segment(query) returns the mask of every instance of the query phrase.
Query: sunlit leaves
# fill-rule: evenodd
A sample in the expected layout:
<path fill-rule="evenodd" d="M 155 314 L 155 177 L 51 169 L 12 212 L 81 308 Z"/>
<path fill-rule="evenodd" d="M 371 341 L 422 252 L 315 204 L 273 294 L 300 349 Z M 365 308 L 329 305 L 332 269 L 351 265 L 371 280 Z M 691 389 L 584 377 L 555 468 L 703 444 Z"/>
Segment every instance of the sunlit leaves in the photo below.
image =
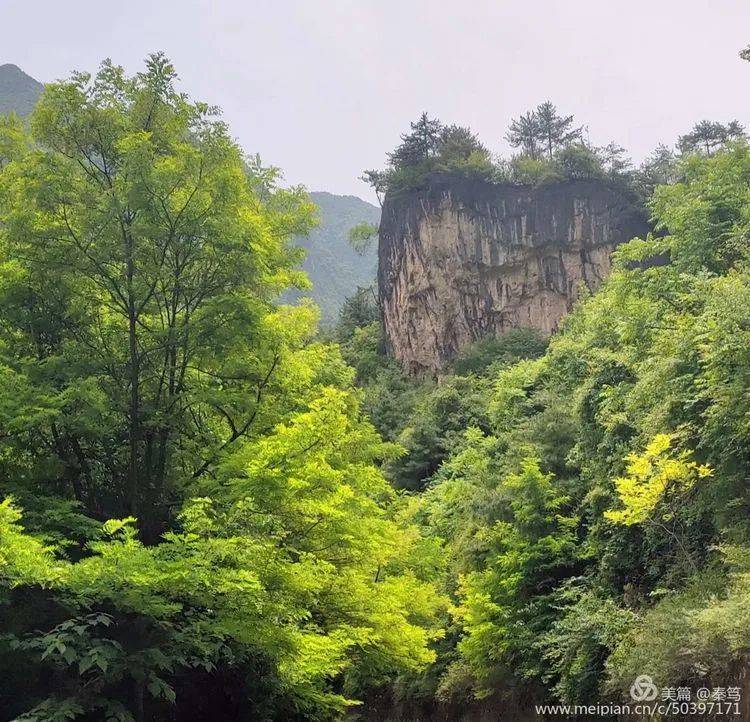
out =
<path fill-rule="evenodd" d="M 614 481 L 622 508 L 605 511 L 605 517 L 613 522 L 627 525 L 643 523 L 652 516 L 668 490 L 675 495 L 689 490 L 700 479 L 710 476 L 713 472 L 710 468 L 692 461 L 689 454 L 683 453 L 675 456 L 669 454 L 672 438 L 666 434 L 659 434 L 652 439 L 642 454 L 630 454 L 628 460 L 626 475 L 618 478 Z M 665 514 L 669 519 L 670 511 L 665 509 Z"/>

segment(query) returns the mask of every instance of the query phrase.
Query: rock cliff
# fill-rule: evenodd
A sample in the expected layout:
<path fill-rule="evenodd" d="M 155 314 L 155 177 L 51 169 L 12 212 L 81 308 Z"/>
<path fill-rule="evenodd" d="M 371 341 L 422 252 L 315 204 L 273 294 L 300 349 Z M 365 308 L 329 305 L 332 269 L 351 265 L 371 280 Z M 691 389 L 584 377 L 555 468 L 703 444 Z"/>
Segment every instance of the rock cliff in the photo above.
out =
<path fill-rule="evenodd" d="M 389 351 L 412 374 L 437 374 L 462 346 L 487 334 L 501 334 L 515 327 L 530 327 L 551 335 L 584 286 L 593 289 L 610 273 L 612 250 L 619 244 L 649 231 L 643 212 L 614 187 L 600 180 L 568 181 L 533 187 L 521 187 L 446 176 L 431 178 L 428 188 L 385 198 L 380 226 L 378 279 L 384 328 Z"/>

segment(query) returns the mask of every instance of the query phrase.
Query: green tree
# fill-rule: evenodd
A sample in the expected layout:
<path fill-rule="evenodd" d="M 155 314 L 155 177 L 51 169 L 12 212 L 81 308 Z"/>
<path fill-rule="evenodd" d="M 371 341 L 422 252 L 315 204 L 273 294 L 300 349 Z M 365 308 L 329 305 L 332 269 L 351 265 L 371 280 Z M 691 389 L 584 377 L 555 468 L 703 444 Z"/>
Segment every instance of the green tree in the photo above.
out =
<path fill-rule="evenodd" d="M 538 460 L 525 459 L 519 472 L 500 481 L 499 492 L 507 501 L 507 512 L 488 529 L 484 539 L 487 551 L 483 568 L 467 575 L 460 591 L 461 604 L 458 613 L 465 635 L 459 644 L 459 650 L 477 679 L 480 693 L 493 685 L 504 673 L 513 670 L 516 675 L 533 676 L 541 671 L 535 643 L 554 617 L 552 602 L 554 588 L 569 572 L 573 559 L 572 521 L 562 514 L 565 500 L 554 487 L 551 476 L 542 473 Z"/>
<path fill-rule="evenodd" d="M 350 228 L 347 235 L 349 243 L 356 252 L 361 255 L 366 255 L 377 240 L 378 236 L 378 225 L 367 222 L 362 222 Z"/>
<path fill-rule="evenodd" d="M 176 91 L 174 68 L 157 54 L 135 78 L 106 61 L 95 78 L 82 74 L 47 87 L 31 120 L 31 136 L 13 122 L 0 126 L 6 158 L 0 171 L 0 423 L 1 488 L 0 519 L 0 671 L 3 677 L 0 708 L 24 720 L 150 720 L 201 714 L 216 719 L 328 719 L 342 716 L 365 692 L 407 672 L 416 674 L 434 659 L 435 618 L 445 604 L 433 583 L 441 562 L 434 546 L 422 539 L 406 500 L 396 496 L 378 467 L 399 453 L 362 416 L 353 376 L 335 347 L 313 342 L 317 312 L 312 306 L 275 306 L 273 300 L 289 283 L 304 282 L 288 239 L 310 227 L 313 209 L 302 189 L 276 188 L 277 173 L 244 156 L 211 110 Z"/>
<path fill-rule="evenodd" d="M 692 130 L 688 133 L 679 137 L 678 146 L 682 153 L 689 153 L 702 152 L 710 156 L 718 149 L 722 147 L 728 142 L 746 138 L 746 134 L 742 125 L 736 120 L 725 125 L 719 122 L 704 120 L 695 124 Z"/>
<path fill-rule="evenodd" d="M 560 116 L 558 110 L 550 101 L 546 101 L 537 107 L 535 112 L 540 140 L 546 148 L 548 158 L 552 158 L 556 150 L 573 142 L 581 139 L 582 128 L 573 128 L 574 116 Z"/>
<path fill-rule="evenodd" d="M 508 132 L 505 137 L 512 147 L 517 148 L 521 148 L 523 154 L 535 159 L 539 157 L 539 144 L 541 133 L 541 127 L 538 117 L 534 111 L 530 111 L 516 119 L 512 120 Z"/>
<path fill-rule="evenodd" d="M 455 125 L 442 127 L 437 151 L 441 162 L 449 169 L 459 167 L 463 164 L 471 161 L 478 163 L 482 161 L 490 163 L 490 155 L 488 150 L 479 140 L 476 134 L 468 128 Z"/>
<path fill-rule="evenodd" d="M 19 434 L 33 434 L 40 463 L 58 465 L 60 480 L 93 515 L 133 514 L 151 540 L 157 538 L 169 502 L 184 484 L 209 472 L 222 452 L 247 435 L 261 418 L 262 402 L 282 361 L 278 333 L 264 321 L 274 294 L 296 278 L 286 238 L 311 226 L 311 207 L 300 188 L 282 192 L 266 186 L 263 201 L 258 191 L 263 182 L 246 176 L 242 154 L 207 106 L 190 102 L 175 89 L 175 71 L 162 55 L 153 55 L 144 72 L 129 80 L 118 67 L 106 62 L 95 77 L 77 73 L 71 81 L 49 84 L 31 119 L 32 138 L 38 149 L 18 152 L 0 177 L 3 254 L 13 260 L 3 266 L 4 356 L 16 383 L 29 383 L 46 413 L 29 419 Z M 29 441 L 14 434 L 2 441 L 8 446 Z"/>
<path fill-rule="evenodd" d="M 635 173 L 635 182 L 643 197 L 650 198 L 657 186 L 671 184 L 678 180 L 677 169 L 677 158 L 675 152 L 661 143 L 643 162 Z"/>
<path fill-rule="evenodd" d="M 339 314 L 339 318 L 336 328 L 336 339 L 345 345 L 352 337 L 357 329 L 361 329 L 379 321 L 380 313 L 374 288 L 369 288 L 359 288 L 355 294 L 347 298 Z M 351 364 L 356 368 L 358 364 Z"/>
<path fill-rule="evenodd" d="M 437 153 L 443 127 L 439 120 L 430 118 L 424 111 L 416 122 L 410 122 L 410 132 L 401 135 L 401 143 L 388 157 L 392 166 L 399 168 L 418 165 L 426 161 Z"/>
<path fill-rule="evenodd" d="M 142 721 L 167 711 L 185 677 L 202 669 L 208 674 L 207 690 L 219 689 L 233 665 L 251 672 L 253 659 L 263 659 L 277 676 L 276 720 L 295 709 L 310 717 L 339 715 L 353 703 L 351 697 L 402 672 L 420 670 L 435 657 L 427 645 L 439 632 L 433 621 L 443 602 L 429 581 L 439 562 L 424 557 L 419 534 L 393 504 L 393 493 L 371 461 L 387 451 L 369 424 L 359 419 L 354 397 L 337 389 L 316 387 L 308 404 L 263 438 L 243 444 L 221 464 L 216 481 L 204 481 L 196 491 L 211 495 L 190 500 L 180 514 L 180 527 L 153 547 L 141 544 L 131 518 L 104 524 L 105 539 L 91 544 L 91 554 L 75 564 L 59 560 L 18 528 L 18 512 L 4 504 L 0 569 L 5 586 L 43 585 L 54 593 L 57 604 L 46 631 L 38 633 L 39 619 L 29 620 L 27 634 L 14 633 L 13 649 L 31 656 L 56 676 L 55 689 L 35 689 L 41 698 L 26 719 L 53 720 L 66 713 L 94 720 L 98 709 L 103 716 Z M 255 714 L 247 689 L 238 688 L 245 716 Z M 313 351 L 306 361 L 313 367 Z"/>
<path fill-rule="evenodd" d="M 581 138 L 581 128 L 573 128 L 574 116 L 560 116 L 558 110 L 550 101 L 546 101 L 533 110 L 512 121 L 506 139 L 515 148 L 521 148 L 523 153 L 532 158 L 537 158 L 544 153 L 550 161 L 556 151 Z"/>
<path fill-rule="evenodd" d="M 603 176 L 604 172 L 601 161 L 596 152 L 580 141 L 566 145 L 555 154 L 554 163 L 564 177 L 574 180 L 597 178 Z"/>

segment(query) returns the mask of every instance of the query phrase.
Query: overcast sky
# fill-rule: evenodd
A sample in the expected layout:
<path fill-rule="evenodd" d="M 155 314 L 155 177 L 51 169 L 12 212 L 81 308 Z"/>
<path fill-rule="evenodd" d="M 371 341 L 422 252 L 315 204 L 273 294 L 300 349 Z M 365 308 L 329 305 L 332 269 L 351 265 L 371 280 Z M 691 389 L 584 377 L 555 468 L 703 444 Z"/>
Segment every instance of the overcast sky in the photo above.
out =
<path fill-rule="evenodd" d="M 750 64 L 738 60 L 738 50 L 750 43 L 750 0 L 420 0 L 66 0 L 0 0 L 0 64 L 11 61 L 42 82 L 66 76 L 73 69 L 92 70 L 107 56 L 134 73 L 147 53 L 162 49 L 174 61 L 184 89 L 198 99 L 220 105 L 231 128 L 244 149 L 283 169 L 287 181 L 319 190 L 373 197 L 358 177 L 364 168 L 379 167 L 410 121 L 424 109 L 444 121 L 469 125 L 495 153 L 508 149 L 502 139 L 510 119 L 548 98 L 589 128 L 590 140 L 599 145 L 615 139 L 639 161 L 660 142 L 671 144 L 699 118 L 750 122 Z"/>

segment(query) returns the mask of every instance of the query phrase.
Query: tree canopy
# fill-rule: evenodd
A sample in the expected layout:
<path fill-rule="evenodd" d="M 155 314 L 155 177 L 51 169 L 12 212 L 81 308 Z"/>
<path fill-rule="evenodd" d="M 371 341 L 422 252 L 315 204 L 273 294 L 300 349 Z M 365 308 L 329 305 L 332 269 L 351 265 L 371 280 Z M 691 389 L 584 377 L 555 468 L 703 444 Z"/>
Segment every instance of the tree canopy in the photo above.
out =
<path fill-rule="evenodd" d="M 636 170 L 618 144 L 592 148 L 573 121 L 547 103 L 515 120 L 510 132 L 520 152 L 508 161 L 494 161 L 472 131 L 422 115 L 403 136 L 385 171 L 371 174 L 383 193 L 423 188 L 441 172 L 523 184 L 592 177 L 620 183 L 648 203 L 654 231 L 616 248 L 612 273 L 593 294 L 582 297 L 551 340 L 522 328 L 464 347 L 440 379 L 410 379 L 387 354 L 376 292 L 363 286 L 346 301 L 335 328 L 319 334 L 315 306 L 278 304 L 281 291 L 307 284 L 293 238 L 310 230 L 316 215 L 305 189 L 281 187 L 278 171 L 243 153 L 216 110 L 183 94 L 170 60 L 156 53 L 134 77 L 112 62 L 47 86 L 27 125 L 14 116 L 0 119 L 0 702 L 0 718 L 30 722 L 156 722 L 406 719 L 493 712 L 507 718 L 541 703 L 590 704 L 627 701 L 634 679 L 647 671 L 660 691 L 688 687 L 739 694 L 749 637 L 750 478 L 750 148 L 738 123 L 701 122 L 672 150 L 662 145 Z M 372 241 L 374 227 L 362 224 L 350 234 L 355 245 Z"/>
<path fill-rule="evenodd" d="M 407 418 L 374 413 L 382 432 L 400 440 L 407 452 L 386 470 L 393 482 L 421 489 L 419 517 L 425 535 L 439 539 L 447 560 L 442 586 L 452 603 L 448 637 L 439 645 L 437 662 L 418 678 L 421 692 L 448 705 L 468 705 L 491 696 L 499 710 L 523 709 L 528 699 L 575 704 L 627 701 L 632 681 L 647 669 L 659 689 L 685 687 L 740 689 L 737 671 L 744 662 L 749 536 L 747 518 L 748 432 L 745 397 L 750 363 L 746 350 L 748 275 L 748 176 L 750 149 L 741 137 L 707 150 L 698 146 L 678 154 L 660 147 L 645 166 L 655 233 L 617 248 L 614 271 L 597 292 L 580 302 L 546 349 L 525 343 L 513 345 L 517 357 L 507 356 L 494 338 L 468 348 L 438 385 L 405 386 L 384 360 L 379 367 L 361 355 L 365 406 L 378 411 L 382 402 L 414 409 Z M 352 344 L 377 337 L 372 324 L 355 332 Z M 560 161 L 581 150 L 576 142 L 556 154 Z M 612 164 L 620 157 L 617 147 L 611 149 Z M 572 168 L 585 168 L 582 158 Z"/>
<path fill-rule="evenodd" d="M 291 239 L 313 226 L 313 206 L 302 188 L 280 189 L 276 173 L 245 157 L 214 110 L 180 93 L 174 67 L 158 53 L 133 78 L 107 60 L 93 77 L 83 73 L 47 86 L 26 128 L 11 119 L 0 126 L 0 374 L 0 463 L 3 501 L 0 509 L 3 711 L 24 720 L 123 720 L 237 718 L 277 719 L 334 717 L 345 713 L 368 689 L 430 664 L 444 598 L 433 586 L 441 556 L 414 524 L 408 503 L 393 492 L 379 467 L 396 453 L 362 416 L 351 372 L 335 347 L 314 341 L 317 312 L 311 305 L 275 306 L 281 289 L 305 283 Z"/>

